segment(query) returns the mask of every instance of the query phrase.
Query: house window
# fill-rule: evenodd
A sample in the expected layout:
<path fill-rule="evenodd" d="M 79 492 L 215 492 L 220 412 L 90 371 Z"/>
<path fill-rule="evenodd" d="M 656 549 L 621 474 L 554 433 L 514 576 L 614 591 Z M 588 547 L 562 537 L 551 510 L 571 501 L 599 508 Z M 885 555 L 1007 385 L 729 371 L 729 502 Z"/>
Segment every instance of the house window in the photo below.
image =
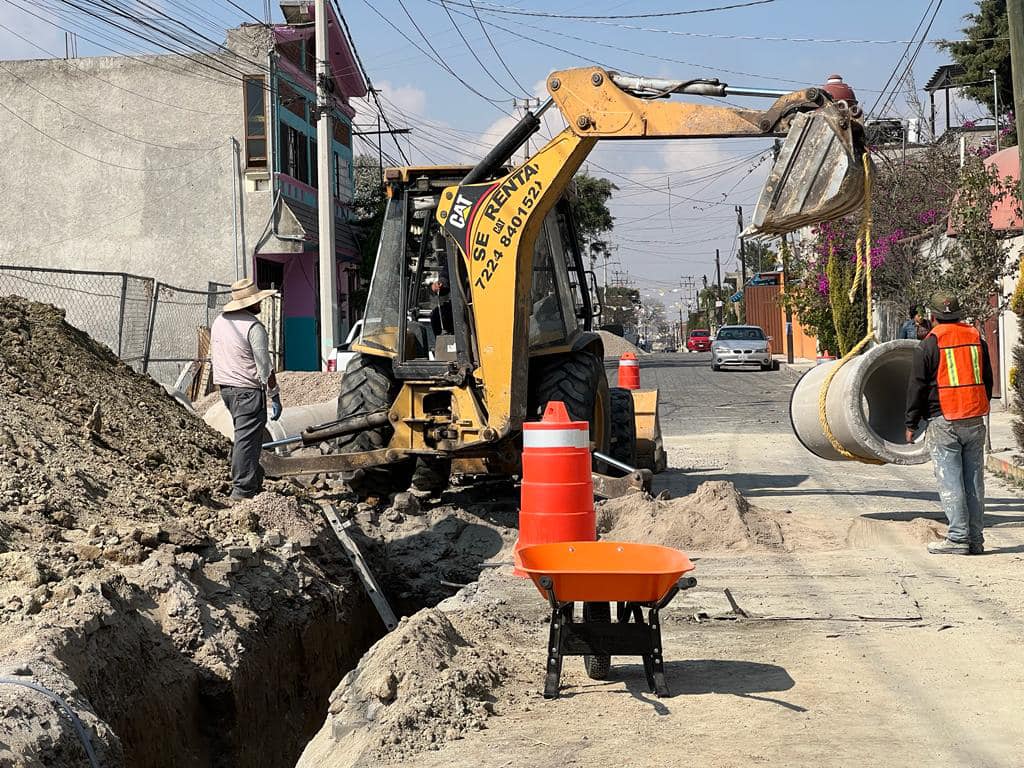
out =
<path fill-rule="evenodd" d="M 317 141 L 311 137 L 309 141 L 310 153 L 311 177 L 310 184 L 315 187 L 319 187 L 318 178 L 318 160 Z"/>
<path fill-rule="evenodd" d="M 266 120 L 265 95 L 265 81 L 263 77 L 246 77 L 244 81 L 244 101 L 246 132 L 245 140 L 246 162 L 246 168 L 266 168 L 267 162 Z"/>
<path fill-rule="evenodd" d="M 283 172 L 301 182 L 309 184 L 308 148 L 305 134 L 290 126 L 282 125 L 282 160 L 281 167 Z"/>
<path fill-rule="evenodd" d="M 345 121 L 341 119 L 336 119 L 333 124 L 334 136 L 334 140 L 340 144 L 347 147 L 351 147 L 351 129 L 349 124 Z"/>
<path fill-rule="evenodd" d="M 305 41 L 305 55 L 304 68 L 307 73 L 315 82 L 316 76 L 316 63 L 315 38 L 310 38 Z"/>
<path fill-rule="evenodd" d="M 302 120 L 306 121 L 306 113 L 305 108 L 306 102 L 305 97 L 283 80 L 280 80 L 278 88 L 280 104 L 290 112 Z"/>

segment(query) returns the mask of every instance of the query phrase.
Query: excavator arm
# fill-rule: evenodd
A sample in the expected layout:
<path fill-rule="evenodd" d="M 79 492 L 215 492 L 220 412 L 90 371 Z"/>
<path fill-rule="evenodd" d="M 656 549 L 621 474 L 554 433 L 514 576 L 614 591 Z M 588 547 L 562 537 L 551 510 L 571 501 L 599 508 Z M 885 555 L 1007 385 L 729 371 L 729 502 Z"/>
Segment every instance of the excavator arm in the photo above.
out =
<path fill-rule="evenodd" d="M 862 132 L 857 105 L 833 99 L 821 88 L 808 88 L 790 93 L 732 88 L 715 80 L 673 81 L 628 77 L 596 67 L 554 71 L 546 81 L 551 98 L 537 114 L 529 114 L 456 186 L 444 190 L 436 215 L 466 266 L 478 354 L 477 379 L 483 383 L 489 425 L 499 437 L 520 428 L 525 417 L 534 247 L 544 220 L 598 140 L 672 139 L 786 136 L 786 141 L 769 176 L 754 215 L 753 227 L 764 234 L 779 234 L 851 212 L 863 201 Z M 494 179 L 515 152 L 540 126 L 540 114 L 552 105 L 557 106 L 568 126 L 512 172 Z M 674 93 L 720 96 L 759 96 L 775 98 L 766 111 L 673 101 L 664 98 Z"/>

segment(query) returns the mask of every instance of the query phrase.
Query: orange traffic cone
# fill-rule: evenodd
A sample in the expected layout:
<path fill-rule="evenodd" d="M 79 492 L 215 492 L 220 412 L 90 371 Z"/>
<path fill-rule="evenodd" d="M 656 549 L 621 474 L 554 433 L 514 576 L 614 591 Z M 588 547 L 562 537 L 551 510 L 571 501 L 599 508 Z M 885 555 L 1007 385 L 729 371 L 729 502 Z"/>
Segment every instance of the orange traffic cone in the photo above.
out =
<path fill-rule="evenodd" d="M 640 388 L 640 371 L 638 358 L 635 353 L 627 352 L 620 357 L 618 372 L 618 387 L 633 390 Z"/>
<path fill-rule="evenodd" d="M 523 427 L 521 502 L 519 517 L 519 538 L 515 546 L 515 575 L 527 576 L 520 568 L 519 550 L 530 545 L 571 541 L 596 541 L 596 517 L 594 507 L 588 422 L 572 422 L 562 401 L 548 402 L 542 421 L 525 423 Z"/>

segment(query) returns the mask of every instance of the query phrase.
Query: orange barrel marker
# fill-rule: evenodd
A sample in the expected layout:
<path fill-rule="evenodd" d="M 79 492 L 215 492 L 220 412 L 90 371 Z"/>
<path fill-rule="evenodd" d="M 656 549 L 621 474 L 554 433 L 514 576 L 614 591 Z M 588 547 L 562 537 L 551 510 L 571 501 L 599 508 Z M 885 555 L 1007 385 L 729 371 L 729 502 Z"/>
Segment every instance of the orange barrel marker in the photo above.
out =
<path fill-rule="evenodd" d="M 519 549 L 532 545 L 573 541 L 596 541 L 596 517 L 594 508 L 591 458 L 588 422 L 572 422 L 563 402 L 550 401 L 541 421 L 523 423 L 521 503 L 519 518 L 519 538 L 515 546 L 515 575 L 527 576 L 520 568 Z"/>
<path fill-rule="evenodd" d="M 640 388 L 640 374 L 639 361 L 635 353 L 627 352 L 620 357 L 618 372 L 618 387 L 633 390 Z"/>

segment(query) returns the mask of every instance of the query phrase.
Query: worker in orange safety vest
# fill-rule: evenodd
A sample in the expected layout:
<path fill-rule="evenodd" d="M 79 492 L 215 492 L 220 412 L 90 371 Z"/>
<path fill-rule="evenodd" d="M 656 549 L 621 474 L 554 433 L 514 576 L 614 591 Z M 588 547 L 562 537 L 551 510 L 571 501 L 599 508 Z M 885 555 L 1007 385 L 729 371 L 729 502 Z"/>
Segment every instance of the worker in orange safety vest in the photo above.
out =
<path fill-rule="evenodd" d="M 914 351 L 913 366 L 907 394 L 906 421 L 906 440 L 912 443 L 921 422 L 927 421 L 926 439 L 934 466 L 941 502 L 949 524 L 946 539 L 929 545 L 928 550 L 934 554 L 983 554 L 984 485 L 986 422 L 993 385 L 993 375 L 986 344 L 976 328 L 963 322 L 959 301 L 953 294 L 942 292 L 933 297 L 932 312 L 936 324 Z"/>

